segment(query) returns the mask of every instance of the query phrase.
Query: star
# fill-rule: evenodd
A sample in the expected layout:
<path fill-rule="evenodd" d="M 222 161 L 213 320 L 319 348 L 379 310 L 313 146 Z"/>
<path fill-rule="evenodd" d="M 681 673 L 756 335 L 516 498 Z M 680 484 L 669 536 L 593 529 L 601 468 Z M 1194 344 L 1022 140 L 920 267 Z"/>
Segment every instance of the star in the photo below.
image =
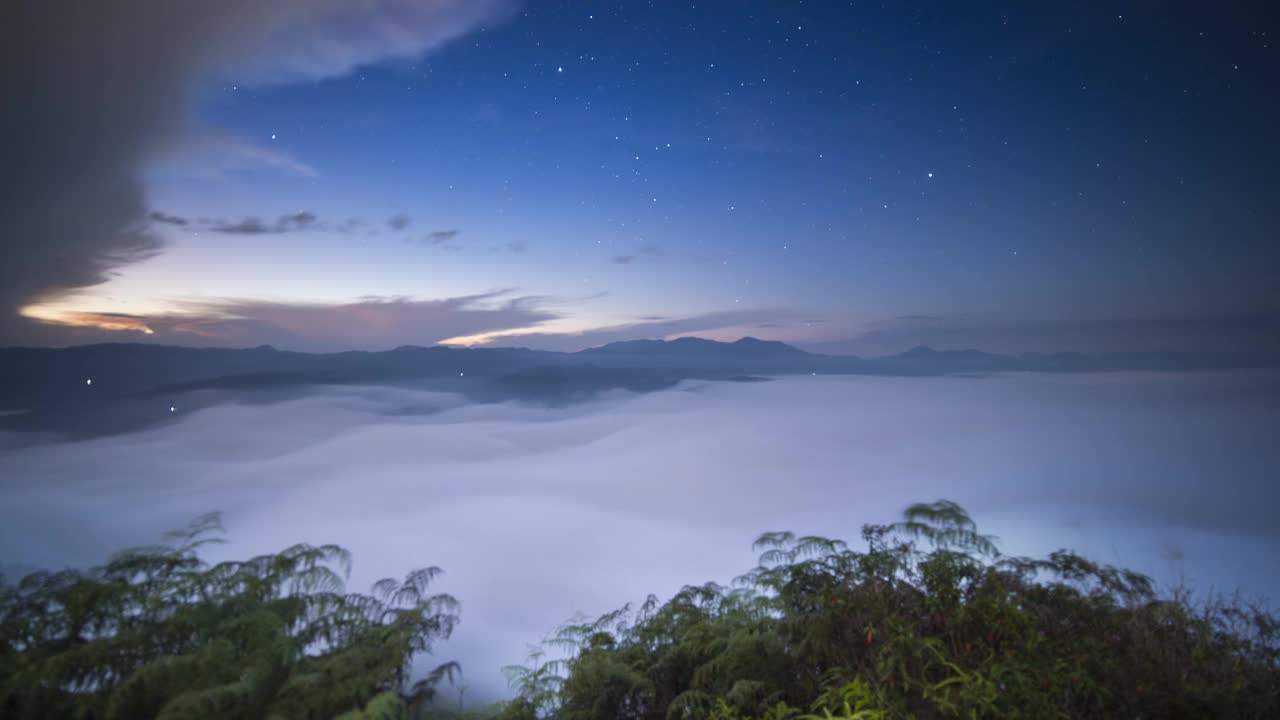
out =
<path fill-rule="evenodd" d="M 91 378 L 87 378 L 86 381 L 86 385 L 90 385 L 92 384 L 92 380 Z"/>

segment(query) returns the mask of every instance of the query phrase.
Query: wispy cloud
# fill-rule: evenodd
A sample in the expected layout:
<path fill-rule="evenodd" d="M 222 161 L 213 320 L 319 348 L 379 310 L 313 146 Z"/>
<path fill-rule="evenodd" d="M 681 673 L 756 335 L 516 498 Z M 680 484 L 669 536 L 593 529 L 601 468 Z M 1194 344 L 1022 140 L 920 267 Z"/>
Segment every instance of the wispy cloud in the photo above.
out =
<path fill-rule="evenodd" d="M 425 237 L 421 238 L 420 243 L 431 246 L 439 246 L 443 245 L 449 249 L 460 249 L 460 246 L 450 244 L 461 232 L 456 229 L 451 229 L 447 230 L 438 230 L 429 232 Z"/>
<path fill-rule="evenodd" d="M 65 337 L 80 342 L 118 338 L 122 332 L 133 332 L 152 341 L 197 346 L 252 346 L 267 344 L 289 349 L 322 352 L 356 349 L 385 349 L 407 344 L 430 345 L 452 337 L 515 329 L 531 329 L 562 317 L 546 307 L 546 298 L 513 295 L 509 290 L 433 300 L 372 296 L 343 303 L 288 302 L 247 299 L 192 300 L 175 302 L 172 312 L 141 315 L 83 311 L 66 311 L 36 306 L 28 317 L 55 329 L 66 329 Z"/>
<path fill-rule="evenodd" d="M 160 212 L 150 212 L 148 218 L 153 222 L 178 226 L 186 226 L 191 223 L 188 219 L 180 216 L 172 215 Z"/>
<path fill-rule="evenodd" d="M 609 259 L 613 264 L 627 265 L 634 264 L 639 261 L 642 256 L 651 257 L 659 257 L 664 254 L 662 248 L 658 243 L 650 242 L 646 242 L 638 246 L 634 253 L 613 255 Z"/>
<path fill-rule="evenodd" d="M 218 129 L 187 130 L 169 146 L 148 169 L 148 174 L 162 178 L 174 177 L 223 182 L 236 181 L 242 176 L 266 172 L 285 177 L 302 178 L 314 178 L 320 174 L 315 168 L 281 147 L 255 142 L 242 136 Z"/>
<path fill-rule="evenodd" d="M 216 221 L 209 226 L 209 230 L 220 233 L 247 235 L 280 234 L 320 228 L 317 215 L 309 211 L 302 211 L 295 213 L 282 215 L 271 222 L 265 222 L 255 217 L 248 217 L 236 222 Z"/>

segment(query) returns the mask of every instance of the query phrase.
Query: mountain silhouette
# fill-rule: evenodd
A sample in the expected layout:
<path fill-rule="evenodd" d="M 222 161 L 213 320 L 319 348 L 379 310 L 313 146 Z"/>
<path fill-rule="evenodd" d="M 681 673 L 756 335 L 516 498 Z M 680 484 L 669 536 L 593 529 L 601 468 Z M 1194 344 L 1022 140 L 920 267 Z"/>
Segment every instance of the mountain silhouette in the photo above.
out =
<path fill-rule="evenodd" d="M 871 358 L 814 354 L 781 342 L 745 337 L 731 343 L 684 336 L 674 340 L 626 340 L 571 353 L 512 348 L 456 348 L 441 346 L 403 346 L 387 351 L 352 351 L 322 354 L 285 351 L 267 345 L 243 349 L 203 348 L 113 343 L 62 348 L 0 348 L 0 430 L 58 432 L 79 437 L 122 432 L 169 420 L 181 408 L 188 410 L 231 399 L 264 401 L 298 395 L 317 385 L 403 385 L 462 394 L 478 401 L 521 400 L 548 403 L 574 402 L 607 390 L 654 391 L 685 380 L 744 381 L 774 376 L 848 374 L 918 376 L 1012 372 L 1192 371 L 1280 367 L 1280 357 L 1273 354 L 1132 352 L 1091 355 L 1070 352 L 1005 355 L 972 350 L 937 350 L 923 345 L 895 355 Z"/>

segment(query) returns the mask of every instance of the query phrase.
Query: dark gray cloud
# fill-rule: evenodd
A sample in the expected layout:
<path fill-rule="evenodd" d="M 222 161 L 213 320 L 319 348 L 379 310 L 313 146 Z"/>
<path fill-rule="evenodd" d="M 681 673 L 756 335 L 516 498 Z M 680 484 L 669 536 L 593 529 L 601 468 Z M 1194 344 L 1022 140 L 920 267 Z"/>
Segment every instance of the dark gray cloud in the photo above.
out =
<path fill-rule="evenodd" d="M 318 215 L 307 210 L 295 213 L 283 215 L 270 222 L 265 222 L 255 217 L 248 217 L 236 222 L 218 221 L 211 224 L 209 230 L 220 233 L 248 235 L 279 234 L 309 230 L 319 230 L 324 228 L 318 222 Z"/>
<path fill-rule="evenodd" d="M 401 213 L 395 215 L 388 219 L 387 223 L 389 228 L 394 231 L 398 231 L 403 230 L 409 226 L 412 222 L 412 218 L 406 214 Z"/>
<path fill-rule="evenodd" d="M 146 542 L 208 510 L 224 510 L 232 544 L 212 549 L 214 560 L 277 551 L 296 542 L 338 542 L 354 551 L 353 587 L 427 563 L 446 569 L 437 587 L 460 596 L 463 622 L 439 655 L 463 661 L 469 700 L 505 693 L 498 667 L 522 660 L 527 644 L 579 611 L 596 615 L 653 592 L 664 598 L 688 582 L 727 581 L 755 564 L 750 542 L 761 531 L 784 529 L 856 540 L 861 523 L 893 520 L 907 503 L 944 497 L 961 502 L 1009 553 L 1040 553 L 1071 546 L 1100 561 L 1132 565 L 1173 582 L 1182 570 L 1199 588 L 1277 593 L 1280 533 L 1273 516 L 1280 493 L 1272 474 L 1280 459 L 1275 376 L 1205 375 L 1190 376 L 1009 376 L 997 378 L 788 378 L 766 383 L 690 383 L 671 391 L 634 396 L 621 393 L 570 407 L 464 403 L 455 395 L 390 388 L 333 388 L 282 404 L 227 403 L 186 416 L 181 406 L 172 425 L 115 438 L 7 449 L 0 457 L 0 560 L 55 566 L 99 562 L 115 547 Z M 1168 546 L 1182 548 L 1182 563 L 1170 565 Z"/>
<path fill-rule="evenodd" d="M 160 37 L 148 40 L 133 25 L 140 19 L 124 9 L 91 2 L 58 7 L 48 3 L 20 3 L 7 7 L 0 28 L 0 87 L 6 97 L 21 98 L 21 111 L 6 112 L 0 146 L 5 162 L 5 202 L 0 212 L 0 232 L 7 261 L 0 265 L 0 331 L 15 321 L 14 313 L 20 306 L 50 295 L 103 282 L 112 269 L 158 252 L 162 242 L 146 228 L 146 207 L 137 173 L 145 157 L 162 149 L 181 127 L 189 80 L 184 63 L 151 63 L 148 50 L 175 55 L 185 55 L 184 38 Z"/>
<path fill-rule="evenodd" d="M 459 235 L 460 230 L 456 229 L 449 229 L 447 230 L 438 230 L 432 231 L 419 238 L 410 239 L 410 241 L 429 246 L 442 246 L 446 249 L 451 250 L 458 250 L 462 247 L 451 242 Z"/>
<path fill-rule="evenodd" d="M 0 211 L 0 236 L 6 261 L 0 265 L 0 338 L 12 341 L 31 326 L 15 312 L 26 304 L 105 281 L 114 269 L 154 256 L 163 243 L 152 230 L 140 177 L 146 165 L 174 148 L 185 133 L 192 93 L 203 80 L 231 77 L 246 84 L 302 81 L 343 74 L 363 64 L 418 55 L 512 10 L 510 0 L 396 0 L 354 5 L 338 0 L 229 0 L 211 3 L 175 3 L 164 0 L 139 0 L 126 3 L 66 3 L 22 2 L 7 6 L 0 30 L 0 89 L 7 98 L 21 98 L 19 108 L 5 114 L 0 153 L 5 163 L 4 204 Z"/>
<path fill-rule="evenodd" d="M 190 220 L 180 216 L 166 214 L 161 212 L 154 211 L 148 214 L 149 219 L 153 222 L 178 226 L 186 226 L 190 224 Z"/>
<path fill-rule="evenodd" d="M 610 258 L 610 261 L 615 264 L 632 264 L 637 258 L 633 255 L 615 255 Z"/>

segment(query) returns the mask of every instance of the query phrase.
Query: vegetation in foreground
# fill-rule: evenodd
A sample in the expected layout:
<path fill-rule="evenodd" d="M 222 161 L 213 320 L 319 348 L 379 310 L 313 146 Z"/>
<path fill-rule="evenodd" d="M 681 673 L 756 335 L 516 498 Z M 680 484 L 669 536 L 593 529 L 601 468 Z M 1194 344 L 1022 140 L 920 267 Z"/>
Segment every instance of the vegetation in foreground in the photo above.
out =
<path fill-rule="evenodd" d="M 1195 606 L 1184 596 L 1158 597 L 1148 578 L 1060 551 L 1043 560 L 1002 556 L 956 504 L 940 502 L 910 507 L 901 523 L 863 528 L 866 550 L 854 551 L 838 540 L 771 532 L 759 538 L 760 564 L 727 588 L 713 583 L 685 588 L 664 604 L 652 596 L 640 607 L 565 626 L 523 666 L 507 668 L 518 698 L 482 712 L 457 713 L 434 701 L 440 683 L 453 680 L 459 666 L 447 662 L 413 683 L 409 663 L 449 635 L 457 619 L 457 601 L 426 589 L 439 570 L 428 568 L 376 583 L 369 595 L 343 591 L 350 558 L 340 547 L 303 545 L 246 561 L 207 565 L 196 552 L 220 530 L 215 517 L 203 519 L 165 545 L 125 551 L 99 569 L 30 574 L 15 586 L 0 585 L 0 718 L 433 718 L 519 720 L 882 720 L 902 718 L 1280 718 L 1280 627 L 1270 613 L 1237 603 Z"/>
<path fill-rule="evenodd" d="M 1280 718 L 1280 648 L 1275 617 L 1237 602 L 1193 606 L 1184 594 L 1160 598 L 1146 576 L 1094 563 L 1064 550 L 1042 560 L 1002 556 L 957 504 L 940 502 L 910 507 L 901 523 L 863 528 L 866 550 L 854 551 L 838 540 L 770 532 L 759 539 L 760 565 L 727 588 L 713 583 L 687 587 L 663 604 L 651 596 L 644 606 L 565 626 L 524 665 L 508 669 L 519 697 L 504 708 L 505 720 L 885 720 L 903 718 Z"/>
<path fill-rule="evenodd" d="M 277 554 L 209 566 L 196 553 L 206 543 L 219 541 L 216 515 L 198 520 L 188 531 L 169 535 L 169 544 L 123 551 L 101 568 L 34 573 L 13 586 L 0 586 L 0 718 L 111 720 L 226 718 L 260 719 L 398 718 L 426 707 L 440 682 L 458 671 L 455 663 L 445 663 L 415 683 L 408 682 L 409 662 L 452 633 L 458 603 L 450 596 L 426 591 L 439 568 L 416 569 L 402 581 L 383 579 L 367 594 L 345 593 L 343 586 L 351 561 L 346 551 L 336 546 L 296 545 Z"/>

